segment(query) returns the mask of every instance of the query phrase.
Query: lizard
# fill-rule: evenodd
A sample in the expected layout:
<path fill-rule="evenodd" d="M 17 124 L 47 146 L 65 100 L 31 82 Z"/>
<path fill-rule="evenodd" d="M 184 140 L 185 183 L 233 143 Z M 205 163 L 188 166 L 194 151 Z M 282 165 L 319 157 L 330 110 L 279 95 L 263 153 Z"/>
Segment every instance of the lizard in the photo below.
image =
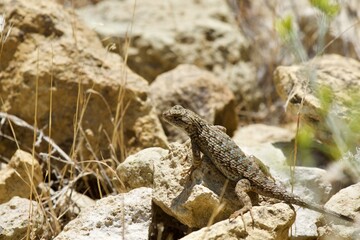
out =
<path fill-rule="evenodd" d="M 176 105 L 171 108 L 163 112 L 162 117 L 165 121 L 183 130 L 189 136 L 191 143 L 191 149 L 193 157 L 191 172 L 200 167 L 202 162 L 201 153 L 210 160 L 221 173 L 229 180 L 236 182 L 235 192 L 239 200 L 243 203 L 243 207 L 230 215 L 230 220 L 244 214 L 249 211 L 251 215 L 252 202 L 247 192 L 254 192 L 260 195 L 284 201 L 289 204 L 293 204 L 350 222 L 356 222 L 353 218 L 336 212 L 326 208 L 322 205 L 306 200 L 286 190 L 284 186 L 276 183 L 270 174 L 266 166 L 254 156 L 247 156 L 233 140 L 226 133 L 225 127 L 218 126 L 210 124 L 203 119 L 191 110 L 186 109 L 179 105 Z"/>

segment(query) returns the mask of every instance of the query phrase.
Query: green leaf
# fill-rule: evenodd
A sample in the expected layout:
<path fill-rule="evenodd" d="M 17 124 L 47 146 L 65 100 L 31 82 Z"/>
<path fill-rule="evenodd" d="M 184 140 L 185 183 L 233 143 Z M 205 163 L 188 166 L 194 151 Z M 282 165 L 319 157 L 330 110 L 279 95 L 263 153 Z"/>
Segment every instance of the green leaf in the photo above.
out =
<path fill-rule="evenodd" d="M 334 17 L 339 14 L 340 9 L 340 5 L 335 3 L 335 4 L 330 3 L 330 1 L 328 0 L 310 0 L 310 4 L 314 7 L 318 8 L 319 10 L 329 17 Z"/>

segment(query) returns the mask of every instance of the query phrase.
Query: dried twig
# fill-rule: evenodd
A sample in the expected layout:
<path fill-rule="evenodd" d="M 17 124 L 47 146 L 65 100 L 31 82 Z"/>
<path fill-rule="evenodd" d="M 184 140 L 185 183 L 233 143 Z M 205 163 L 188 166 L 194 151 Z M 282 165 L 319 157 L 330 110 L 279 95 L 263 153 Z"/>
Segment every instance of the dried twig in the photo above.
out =
<path fill-rule="evenodd" d="M 34 127 L 23 120 L 14 115 L 9 114 L 4 112 L 0 112 L 0 122 L 4 124 L 4 120 L 7 120 L 20 127 L 31 130 L 33 132 L 35 131 L 38 139 L 37 139 L 36 143 L 37 147 L 40 143 L 42 139 L 53 147 L 53 151 L 54 150 L 63 158 L 62 162 L 64 162 L 71 165 L 75 165 L 74 161 L 50 138 L 44 134 L 42 130 L 37 129 L 35 130 Z"/>

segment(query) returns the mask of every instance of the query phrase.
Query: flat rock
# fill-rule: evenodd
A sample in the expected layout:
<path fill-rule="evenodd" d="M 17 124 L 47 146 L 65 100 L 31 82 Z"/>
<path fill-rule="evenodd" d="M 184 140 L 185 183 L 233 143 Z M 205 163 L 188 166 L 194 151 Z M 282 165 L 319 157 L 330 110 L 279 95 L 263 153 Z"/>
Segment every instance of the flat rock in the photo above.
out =
<path fill-rule="evenodd" d="M 127 193 L 123 193 L 115 196 L 106 197 L 97 201 L 95 206 L 91 206 L 83 210 L 78 217 L 67 224 L 64 229 L 55 239 L 58 240 L 91 240 L 106 239 L 113 240 L 121 238 L 126 239 L 148 239 L 150 223 L 151 223 L 151 207 L 152 189 L 148 188 L 138 188 Z"/>
<path fill-rule="evenodd" d="M 8 201 L 15 196 L 18 196 L 24 198 L 29 198 L 31 194 L 30 185 L 36 186 L 43 181 L 42 171 L 40 167 L 39 162 L 30 154 L 26 152 L 21 150 L 17 150 L 11 159 L 7 166 L 0 170 L 0 204 Z"/>
<path fill-rule="evenodd" d="M 45 217 L 42 209 L 37 202 L 22 198 L 18 197 L 14 197 L 6 203 L 0 204 L 0 239 L 3 240 L 26 239 L 27 236 L 38 237 L 40 238 L 42 234 Z M 29 224 L 31 226 L 29 234 L 27 232 Z M 28 221 L 31 219 L 31 222 Z"/>
<path fill-rule="evenodd" d="M 230 240 L 245 239 L 279 240 L 288 239 L 288 232 L 295 219 L 295 213 L 287 204 L 279 203 L 269 206 L 257 206 L 252 208 L 252 212 L 254 223 L 252 223 L 252 219 L 249 212 L 244 215 L 244 223 L 240 216 L 232 221 L 224 220 L 208 227 L 205 227 L 180 239 L 183 240 L 198 240 L 205 239 L 209 240 L 230 239 Z"/>

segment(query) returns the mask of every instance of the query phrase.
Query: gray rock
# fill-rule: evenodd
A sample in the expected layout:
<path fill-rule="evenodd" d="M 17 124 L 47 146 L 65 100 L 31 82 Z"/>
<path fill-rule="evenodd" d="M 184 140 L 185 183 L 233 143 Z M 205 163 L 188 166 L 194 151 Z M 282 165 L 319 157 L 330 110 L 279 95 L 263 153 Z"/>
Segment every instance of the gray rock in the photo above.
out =
<path fill-rule="evenodd" d="M 39 237 L 42 235 L 45 218 L 43 211 L 37 202 L 22 198 L 18 197 L 14 197 L 8 202 L 0 205 L 0 239 L 5 240 L 26 239 L 26 236 Z M 27 231 L 30 223 L 30 231 L 28 234 Z M 28 215 L 31 214 L 31 217 Z M 31 222 L 28 220 L 31 219 Z"/>
<path fill-rule="evenodd" d="M 57 199 L 55 209 L 57 216 L 63 215 L 63 214 L 69 218 L 67 219 L 72 219 L 76 217 L 79 213 L 85 209 L 85 208 L 90 207 L 95 205 L 95 200 L 94 200 L 87 196 L 83 194 L 81 194 L 72 189 L 71 189 L 67 186 L 66 186 L 62 189 L 60 197 Z"/>
<path fill-rule="evenodd" d="M 341 240 L 360 239 L 360 232 L 358 224 L 360 220 L 359 207 L 360 209 L 360 183 L 358 183 L 341 190 L 328 201 L 325 206 L 326 207 L 334 211 L 339 212 L 345 215 L 350 215 L 358 221 L 354 224 L 349 223 L 345 225 L 343 222 L 335 221 L 328 221 L 327 222 L 325 218 L 326 225 L 318 228 L 319 236 L 319 240 L 337 239 Z"/>
<path fill-rule="evenodd" d="M 95 206 L 88 207 L 82 211 L 78 217 L 67 224 L 64 229 L 55 239 L 58 240 L 91 240 L 106 239 L 113 240 L 121 238 L 126 239 L 148 239 L 149 232 L 149 228 L 151 221 L 151 207 L 152 189 L 148 188 L 138 188 L 127 193 L 123 193 L 116 196 L 112 196 L 101 199 L 97 201 Z"/>
<path fill-rule="evenodd" d="M 238 145 L 245 146 L 256 146 L 260 144 L 267 143 L 285 142 L 289 142 L 295 138 L 295 129 L 289 129 L 273 126 L 262 124 L 250 124 L 250 125 L 239 127 L 234 133 L 233 139 Z"/>
<path fill-rule="evenodd" d="M 336 186 L 336 192 L 344 187 L 360 182 L 360 148 L 357 148 L 355 153 L 349 152 L 345 153 L 342 158 L 337 161 L 331 163 L 327 168 L 328 173 L 326 176 L 327 181 L 331 182 L 333 186 Z"/>

